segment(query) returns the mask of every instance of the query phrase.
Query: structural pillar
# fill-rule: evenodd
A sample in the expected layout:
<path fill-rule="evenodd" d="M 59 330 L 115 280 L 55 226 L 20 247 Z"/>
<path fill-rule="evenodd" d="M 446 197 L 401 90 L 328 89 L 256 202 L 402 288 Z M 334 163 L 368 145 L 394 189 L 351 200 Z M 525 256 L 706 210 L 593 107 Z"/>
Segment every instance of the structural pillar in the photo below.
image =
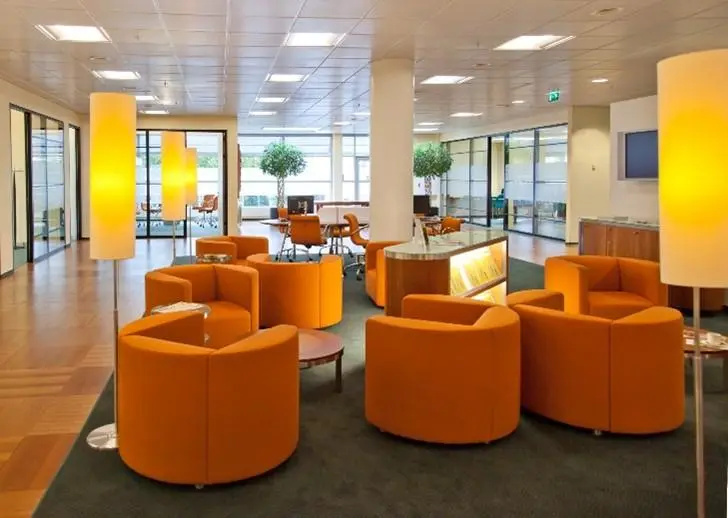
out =
<path fill-rule="evenodd" d="M 374 241 L 391 240 L 409 241 L 413 234 L 413 168 L 414 62 L 408 59 L 386 59 L 372 62 L 370 102 L 370 161 L 371 165 L 370 218 L 370 239 Z"/>

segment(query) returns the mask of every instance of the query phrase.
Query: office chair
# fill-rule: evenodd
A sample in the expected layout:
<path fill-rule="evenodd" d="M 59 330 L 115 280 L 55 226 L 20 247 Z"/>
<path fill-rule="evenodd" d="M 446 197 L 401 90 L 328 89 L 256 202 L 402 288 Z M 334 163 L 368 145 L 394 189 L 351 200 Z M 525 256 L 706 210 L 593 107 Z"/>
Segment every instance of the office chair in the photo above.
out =
<path fill-rule="evenodd" d="M 322 234 L 320 221 L 318 216 L 312 216 L 292 215 L 289 217 L 290 223 L 290 239 L 293 246 L 292 250 L 287 253 L 291 262 L 295 256 L 296 249 L 296 245 L 300 245 L 305 248 L 307 256 L 307 261 L 311 261 L 310 248 L 313 246 L 321 247 L 327 244 L 327 238 Z M 319 256 L 321 255 L 319 250 Z"/>
<path fill-rule="evenodd" d="M 353 244 L 363 247 L 365 250 L 369 240 L 361 235 L 363 230 L 367 229 L 367 226 L 360 226 L 357 216 L 352 213 L 346 213 L 343 217 L 349 225 L 349 236 Z M 356 268 L 356 276 L 357 280 L 362 280 L 362 274 L 365 264 L 364 260 L 365 254 L 356 254 L 356 259 L 354 263 L 345 266 L 344 271 L 344 276 L 347 270 Z"/>
<path fill-rule="evenodd" d="M 459 232 L 461 229 L 462 220 L 457 218 L 448 216 L 444 218 L 441 222 L 440 234 L 445 234 L 455 232 Z"/>

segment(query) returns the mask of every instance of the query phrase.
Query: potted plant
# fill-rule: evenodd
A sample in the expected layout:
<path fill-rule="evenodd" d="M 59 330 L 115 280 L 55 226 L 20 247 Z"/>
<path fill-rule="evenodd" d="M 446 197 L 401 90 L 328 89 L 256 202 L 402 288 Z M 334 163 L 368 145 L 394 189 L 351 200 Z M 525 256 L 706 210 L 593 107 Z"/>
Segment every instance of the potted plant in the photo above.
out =
<path fill-rule="evenodd" d="M 277 201 L 276 208 L 271 210 L 271 213 L 277 212 L 277 208 L 283 208 L 285 205 L 285 182 L 286 178 L 299 175 L 303 172 L 306 166 L 306 161 L 302 151 L 295 146 L 284 142 L 275 142 L 268 145 L 264 151 L 260 164 L 260 168 L 263 173 L 276 177 L 277 183 Z"/>
<path fill-rule="evenodd" d="M 428 142 L 416 146 L 414 152 L 413 171 L 415 177 L 424 179 L 425 193 L 430 197 L 432 193 L 432 179 L 439 178 L 449 171 L 451 167 L 453 159 L 445 145 L 434 142 Z"/>

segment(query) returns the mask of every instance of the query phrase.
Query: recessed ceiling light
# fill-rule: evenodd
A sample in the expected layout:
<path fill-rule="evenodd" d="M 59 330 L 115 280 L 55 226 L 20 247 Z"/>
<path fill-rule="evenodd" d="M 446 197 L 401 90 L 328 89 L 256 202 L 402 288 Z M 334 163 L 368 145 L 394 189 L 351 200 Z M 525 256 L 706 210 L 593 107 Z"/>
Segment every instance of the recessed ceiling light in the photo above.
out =
<path fill-rule="evenodd" d="M 607 83 L 609 80 L 606 78 L 596 78 L 591 80 L 592 83 L 598 83 L 596 84 L 603 83 Z"/>
<path fill-rule="evenodd" d="M 416 102 L 418 101 L 418 98 L 414 98 L 413 101 Z"/>
<path fill-rule="evenodd" d="M 438 131 L 439 128 L 433 127 L 427 128 L 417 127 L 413 129 L 416 132 L 427 132 Z"/>
<path fill-rule="evenodd" d="M 140 79 L 140 74 L 134 71 L 126 71 L 104 70 L 99 71 L 95 70 L 92 71 L 93 75 L 100 79 L 113 80 L 136 80 Z"/>
<path fill-rule="evenodd" d="M 283 132 L 281 133 L 290 132 L 315 132 L 319 130 L 319 128 L 307 127 L 264 127 L 263 130 L 266 131 Z"/>
<path fill-rule="evenodd" d="M 109 42 L 110 38 L 103 28 L 92 26 L 60 25 L 35 25 L 35 28 L 49 38 L 55 41 L 82 42 Z"/>
<path fill-rule="evenodd" d="M 525 101 L 523 100 L 513 100 L 511 104 L 517 105 L 520 104 L 525 104 Z"/>
<path fill-rule="evenodd" d="M 254 116 L 271 116 L 276 114 L 278 112 L 274 111 L 251 111 L 250 110 L 249 115 Z"/>
<path fill-rule="evenodd" d="M 527 50 L 531 51 L 538 50 L 546 50 L 571 40 L 574 36 L 540 35 L 524 35 L 510 40 L 495 48 L 494 50 Z"/>
<path fill-rule="evenodd" d="M 334 122 L 333 125 L 340 126 L 347 126 L 353 124 L 349 121 L 340 121 L 338 122 Z"/>
<path fill-rule="evenodd" d="M 370 112 L 356 112 L 352 114 L 356 117 L 368 117 L 370 116 Z"/>
<path fill-rule="evenodd" d="M 332 47 L 339 44 L 345 36 L 345 34 L 327 33 L 289 33 L 284 40 L 284 46 Z"/>
<path fill-rule="evenodd" d="M 177 102 L 171 99 L 161 99 L 160 101 L 159 99 L 159 104 L 167 106 L 170 106 L 178 104 Z"/>
<path fill-rule="evenodd" d="M 444 124 L 441 122 L 422 122 L 417 124 L 420 126 L 438 126 Z"/>
<path fill-rule="evenodd" d="M 146 115 L 165 115 L 169 114 L 169 111 L 165 110 L 144 110 L 140 113 L 142 113 Z"/>
<path fill-rule="evenodd" d="M 298 74 L 269 74 L 266 79 L 266 81 L 271 82 L 300 82 L 305 81 L 308 77 L 308 75 Z"/>
<path fill-rule="evenodd" d="M 458 112 L 451 114 L 451 117 L 465 118 L 470 117 L 477 117 L 482 115 L 482 112 L 477 113 L 475 112 Z"/>
<path fill-rule="evenodd" d="M 135 96 L 137 101 L 140 102 L 155 102 L 159 99 L 155 96 L 150 94 L 140 94 Z"/>
<path fill-rule="evenodd" d="M 257 97 L 255 102 L 264 103 L 284 103 L 286 102 L 288 98 L 286 97 Z"/>
<path fill-rule="evenodd" d="M 459 76 L 439 75 L 435 75 L 437 76 L 432 76 L 422 81 L 421 84 L 461 84 L 469 81 L 474 78 L 471 76 Z"/>
<path fill-rule="evenodd" d="M 104 56 L 91 56 L 87 59 L 92 62 L 108 62 L 109 60 L 109 58 Z"/>

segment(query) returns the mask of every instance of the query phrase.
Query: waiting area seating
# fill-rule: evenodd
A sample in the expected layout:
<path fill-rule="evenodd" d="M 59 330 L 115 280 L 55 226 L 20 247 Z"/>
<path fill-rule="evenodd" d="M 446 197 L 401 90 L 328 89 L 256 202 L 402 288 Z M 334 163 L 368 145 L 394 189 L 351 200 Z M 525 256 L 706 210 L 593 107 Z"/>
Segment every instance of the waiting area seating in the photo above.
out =
<path fill-rule="evenodd" d="M 403 317 L 373 316 L 366 321 L 365 411 L 367 420 L 382 431 L 417 440 L 436 443 L 487 443 L 512 433 L 518 425 L 520 409 L 520 330 L 518 314 L 508 308 L 470 299 L 437 295 L 409 295 L 403 299 Z"/>
<path fill-rule="evenodd" d="M 267 237 L 251 236 L 216 236 L 198 239 L 195 243 L 197 256 L 208 254 L 221 254 L 230 255 L 233 259 L 233 264 L 243 265 L 247 265 L 247 257 L 254 254 L 263 253 L 268 253 L 269 249 L 269 243 Z"/>
<path fill-rule="evenodd" d="M 386 303 L 386 263 L 384 253 L 384 248 L 400 244 L 400 241 L 369 241 L 366 247 L 365 254 L 365 285 L 367 294 L 376 305 L 380 307 L 384 307 Z"/>
<path fill-rule="evenodd" d="M 627 434 L 649 434 L 670 431 L 682 426 L 685 410 L 683 342 L 683 319 L 681 313 L 671 308 L 653 307 L 615 320 L 565 312 L 553 308 L 530 305 L 526 299 L 510 306 L 521 318 L 521 399 L 523 408 L 548 418 L 574 426 L 593 430 Z M 540 304 L 547 300 L 542 297 L 534 300 Z"/>
<path fill-rule="evenodd" d="M 203 346 L 205 329 L 203 315 L 196 311 L 146 317 L 128 324 L 119 333 L 118 410 L 119 453 L 125 465 L 139 474 L 161 482 L 201 485 L 226 483 L 250 478 L 275 468 L 291 456 L 297 447 L 299 435 L 299 379 L 297 330 L 291 326 L 278 326 L 216 350 Z"/>
<path fill-rule="evenodd" d="M 320 261 L 301 262 L 273 261 L 269 254 L 258 254 L 248 257 L 248 264 L 259 273 L 260 285 L 260 324 L 264 327 L 270 327 L 281 324 L 288 324 L 307 329 L 317 329 L 331 326 L 341 321 L 343 313 L 343 286 L 342 271 L 343 265 L 341 257 L 330 255 L 323 256 Z"/>
<path fill-rule="evenodd" d="M 149 315 L 154 307 L 182 301 L 202 303 L 210 307 L 211 311 L 205 322 L 205 329 L 209 336 L 208 347 L 220 348 L 259 330 L 259 277 L 256 269 L 235 265 L 220 265 L 194 264 L 168 267 L 148 272 L 145 277 L 145 292 L 146 314 Z"/>
<path fill-rule="evenodd" d="M 661 283 L 658 263 L 644 260 L 618 257 L 594 256 L 565 256 L 548 258 L 545 262 L 545 289 L 564 293 L 565 311 L 569 313 L 589 315 L 610 319 L 618 319 L 654 306 L 667 306 L 667 286 Z"/>

